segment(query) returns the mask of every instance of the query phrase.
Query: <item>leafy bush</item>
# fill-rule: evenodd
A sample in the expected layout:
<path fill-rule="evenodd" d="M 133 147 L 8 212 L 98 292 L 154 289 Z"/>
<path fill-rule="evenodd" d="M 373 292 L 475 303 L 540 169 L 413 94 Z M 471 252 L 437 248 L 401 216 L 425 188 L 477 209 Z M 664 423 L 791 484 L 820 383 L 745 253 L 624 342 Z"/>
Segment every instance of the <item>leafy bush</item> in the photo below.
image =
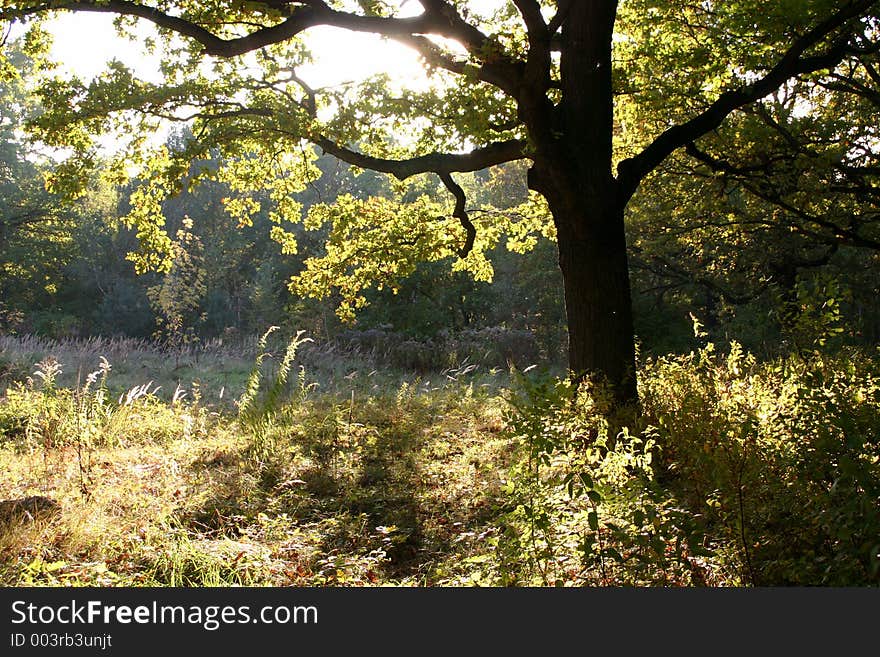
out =
<path fill-rule="evenodd" d="M 498 520 L 492 553 L 478 555 L 483 581 L 508 585 L 815 585 L 856 586 L 880 584 L 880 365 L 877 358 L 851 351 L 832 356 L 798 356 L 762 363 L 733 342 L 724 354 L 710 344 L 685 356 L 669 356 L 649 361 L 639 376 L 644 408 L 640 418 L 613 418 L 604 390 L 563 380 L 520 381 L 510 401 L 507 432 L 520 452 L 506 484 L 507 504 Z"/>
<path fill-rule="evenodd" d="M 693 565 L 689 558 L 700 553 L 700 535 L 691 519 L 655 484 L 652 465 L 657 449 L 654 428 L 641 424 L 634 431 L 608 420 L 610 398 L 606 390 L 585 384 L 579 386 L 570 381 L 545 379 L 535 383 L 521 377 L 517 391 L 510 397 L 509 434 L 523 452 L 506 485 L 511 509 L 500 518 L 500 538 L 493 541 L 496 550 L 498 583 L 525 585 L 611 585 L 690 584 Z"/>
<path fill-rule="evenodd" d="M 762 364 L 733 343 L 727 354 L 717 353 L 711 344 L 687 356 L 661 358 L 648 363 L 642 379 L 645 410 L 659 428 L 657 437 L 662 457 L 657 476 L 704 522 L 718 549 L 727 549 L 739 583 L 758 585 L 860 585 L 880 583 L 880 395 L 877 361 L 852 351 L 835 357 L 812 355 L 807 358 L 797 356 Z"/>

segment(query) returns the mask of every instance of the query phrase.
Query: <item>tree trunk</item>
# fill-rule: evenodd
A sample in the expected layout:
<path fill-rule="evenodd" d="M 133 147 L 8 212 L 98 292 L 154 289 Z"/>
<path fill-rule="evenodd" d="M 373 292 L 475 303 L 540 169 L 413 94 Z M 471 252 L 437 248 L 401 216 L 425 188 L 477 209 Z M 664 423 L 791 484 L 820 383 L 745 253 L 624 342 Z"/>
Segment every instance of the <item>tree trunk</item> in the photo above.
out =
<path fill-rule="evenodd" d="M 572 236 L 558 233 L 559 262 L 563 275 L 569 338 L 569 366 L 575 376 L 582 377 L 597 373 L 612 385 L 615 400 L 619 404 L 632 404 L 638 401 L 636 383 L 634 333 L 632 318 L 630 285 L 622 209 L 614 208 L 588 222 L 584 236 Z M 557 226 L 566 223 L 567 218 L 557 217 Z"/>
<path fill-rule="evenodd" d="M 597 375 L 611 385 L 617 406 L 638 403 L 636 380 L 634 334 L 623 206 L 618 200 L 615 182 L 609 179 L 604 190 L 585 183 L 564 189 L 566 177 L 559 171 L 544 178 L 534 167 L 529 178 L 534 188 L 543 193 L 547 199 L 556 225 L 559 263 L 563 276 L 569 339 L 569 368 L 574 376 L 581 379 Z M 552 189 L 541 185 L 542 178 L 552 180 Z M 596 193 L 588 193 L 591 186 Z"/>
<path fill-rule="evenodd" d="M 521 112 L 536 146 L 528 185 L 547 199 L 557 230 L 559 262 L 563 274 L 569 335 L 569 366 L 576 378 L 598 375 L 612 385 L 617 406 L 637 403 L 634 338 L 624 221 L 624 201 L 612 172 L 613 100 L 611 47 L 617 0 L 594 0 L 569 2 L 562 31 L 560 64 L 562 100 L 550 126 L 539 102 L 521 103 Z"/>

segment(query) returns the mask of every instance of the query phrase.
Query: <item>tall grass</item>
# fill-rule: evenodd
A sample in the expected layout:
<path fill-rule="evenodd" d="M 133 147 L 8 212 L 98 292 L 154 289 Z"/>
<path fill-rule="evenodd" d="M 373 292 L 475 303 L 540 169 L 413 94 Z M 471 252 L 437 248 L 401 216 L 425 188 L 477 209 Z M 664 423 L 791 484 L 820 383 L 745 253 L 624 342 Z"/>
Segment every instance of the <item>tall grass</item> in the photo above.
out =
<path fill-rule="evenodd" d="M 0 529 L 0 584 L 101 585 L 131 584 L 200 586 L 217 584 L 420 585 L 877 585 L 880 575 L 880 356 L 864 352 L 798 355 L 762 363 L 735 344 L 723 349 L 708 344 L 690 354 L 650 359 L 638 372 L 644 412 L 623 428 L 606 420 L 606 396 L 600 387 L 581 388 L 535 368 L 517 376 L 470 361 L 435 371 L 376 369 L 368 356 L 272 329 L 255 341 L 248 361 L 232 350 L 204 357 L 187 382 L 161 353 L 144 352 L 144 363 L 116 363 L 109 356 L 71 367 L 62 343 L 40 343 L 39 359 L 18 361 L 29 341 L 4 343 L 6 362 L 23 363 L 0 398 L 0 500 L 40 494 L 60 501 L 62 511 L 54 517 Z M 218 405 L 219 371 L 233 364 L 237 371 Z"/>

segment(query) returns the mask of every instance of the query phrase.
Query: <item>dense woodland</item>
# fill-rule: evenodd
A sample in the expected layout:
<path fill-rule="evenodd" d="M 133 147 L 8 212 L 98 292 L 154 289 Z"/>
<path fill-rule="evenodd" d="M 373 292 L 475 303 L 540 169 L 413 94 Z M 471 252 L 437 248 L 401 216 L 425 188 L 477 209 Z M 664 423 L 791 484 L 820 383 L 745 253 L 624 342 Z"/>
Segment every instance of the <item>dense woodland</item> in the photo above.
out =
<path fill-rule="evenodd" d="M 168 62 L 165 85 L 146 84 L 117 62 L 93 80 L 80 80 L 52 65 L 41 3 L 3 2 L 0 17 L 30 29 L 5 33 L 0 65 L 0 468 L 0 557 L 2 585 L 546 585 L 731 586 L 880 584 L 880 47 L 880 6 L 875 2 L 570 2 L 433 2 L 410 17 L 399 2 L 59 3 L 72 11 L 105 11 L 157 24 Z M 335 89 L 312 89 L 295 72 L 307 56 L 297 34 L 324 23 L 395 38 L 420 52 L 436 84 L 426 90 L 399 89 L 382 77 Z M 52 501 L 17 515 L 14 501 L 33 496 Z M 171 126 L 162 144 L 140 139 L 159 125 Z M 262 77 L 252 78 L 242 58 L 255 54 Z M 115 153 L 98 142 L 112 132 L 118 139 Z M 466 55 L 426 35 L 458 41 Z M 197 67 L 210 54 L 213 76 Z"/>

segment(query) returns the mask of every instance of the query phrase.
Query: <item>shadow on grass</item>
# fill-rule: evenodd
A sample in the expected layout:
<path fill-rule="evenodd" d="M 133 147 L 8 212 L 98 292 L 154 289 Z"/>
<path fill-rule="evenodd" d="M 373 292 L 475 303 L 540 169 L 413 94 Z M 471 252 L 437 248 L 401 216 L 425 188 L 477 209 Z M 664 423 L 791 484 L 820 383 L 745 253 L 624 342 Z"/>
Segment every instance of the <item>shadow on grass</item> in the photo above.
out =
<path fill-rule="evenodd" d="M 367 584 L 398 581 L 432 584 L 437 565 L 467 549 L 467 539 L 484 533 L 500 506 L 499 482 L 505 453 L 495 435 L 499 427 L 484 427 L 473 414 L 451 406 L 455 399 L 413 398 L 402 403 L 399 398 L 374 397 L 354 414 L 346 404 L 316 403 L 303 414 L 281 417 L 271 428 L 273 449 L 260 461 L 246 450 L 209 455 L 192 463 L 192 475 L 207 493 L 198 506 L 180 509 L 179 521 L 193 532 L 213 536 L 253 535 L 257 524 L 278 518 L 285 524 L 284 531 L 311 547 L 306 580 L 326 584 Z"/>

